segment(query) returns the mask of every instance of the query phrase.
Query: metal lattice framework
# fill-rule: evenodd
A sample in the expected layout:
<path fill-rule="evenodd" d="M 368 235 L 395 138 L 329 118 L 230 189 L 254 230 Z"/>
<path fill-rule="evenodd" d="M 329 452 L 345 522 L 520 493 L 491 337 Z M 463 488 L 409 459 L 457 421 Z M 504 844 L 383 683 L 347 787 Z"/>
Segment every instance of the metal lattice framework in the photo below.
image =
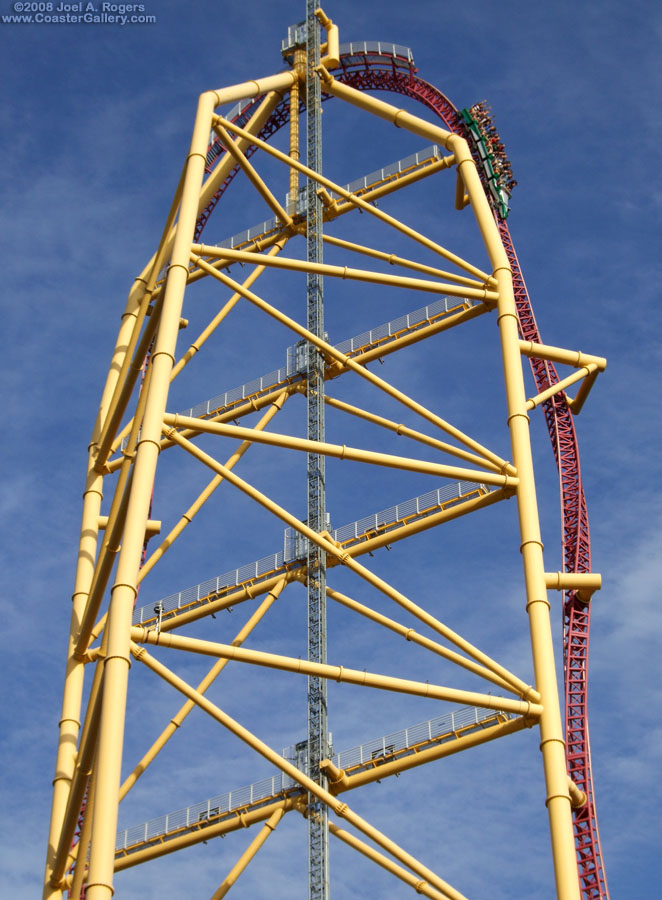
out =
<path fill-rule="evenodd" d="M 418 77 L 408 48 L 376 43 L 339 44 L 337 27 L 309 2 L 306 29 L 292 29 L 283 51 L 292 71 L 201 96 L 190 150 L 157 251 L 130 293 L 91 444 L 62 715 L 44 897 L 112 897 L 113 872 L 258 822 L 264 825 L 213 896 L 223 897 L 287 812 L 298 811 L 309 819 L 309 896 L 329 897 L 327 838 L 329 832 L 426 896 L 459 899 L 464 895 L 336 798 L 362 785 L 536 724 L 540 729 L 557 897 L 608 898 L 594 804 L 586 708 L 590 599 L 600 580 L 590 573 L 589 531 L 574 420 L 605 360 L 542 343 L 507 224 L 492 202 L 462 117 L 442 93 Z M 513 496 L 518 506 L 535 682 L 530 686 L 358 561 L 358 556 Z M 498 315 L 513 462 L 508 462 L 366 367 L 367 363 L 496 309 Z M 122 845 L 115 833 L 118 805 L 193 709 L 197 706 L 281 771 L 279 778 L 235 801 L 217 798 L 204 808 L 141 831 Z M 133 615 L 138 588 L 223 481 L 235 487 L 289 526 L 294 548 L 215 584 L 173 607 L 159 602 L 152 618 Z M 305 362 L 274 374 L 281 379 L 212 410 L 187 415 L 168 412 L 168 388 L 241 299 L 296 334 Z M 383 739 L 373 758 L 348 767 L 327 745 L 327 679 L 475 706 L 469 726 L 446 728 L 414 744 Z M 326 664 L 326 597 L 498 686 L 499 697 Z M 435 142 L 430 155 L 350 191 L 322 176 L 319 102 L 333 97 Z M 309 724 L 306 742 L 289 757 L 278 754 L 206 697 L 206 692 L 229 661 L 307 675 Z M 326 456 L 467 481 L 411 507 L 394 506 L 343 540 L 327 526 L 324 468 Z M 322 277 L 446 295 L 444 308 L 377 338 L 362 334 L 351 352 L 328 344 L 324 329 Z M 457 169 L 456 209 L 470 208 L 491 261 L 491 275 L 376 207 L 376 201 L 433 174 Z M 187 701 L 128 777 L 119 783 L 130 656 L 185 695 Z M 405 276 L 323 264 L 321 226 L 357 209 L 405 235 L 455 268 L 451 271 L 330 236 L 331 245 L 404 268 Z M 564 573 L 544 572 L 528 430 L 529 411 L 542 405 L 560 475 Z M 232 470 L 251 446 L 265 445 L 307 453 L 308 511 L 303 522 Z M 213 479 L 150 555 L 147 541 L 161 530 L 151 513 L 158 456 L 172 446 L 213 471 Z M 308 592 L 308 661 L 240 647 L 288 586 L 304 581 Z M 275 216 L 266 229 L 233 246 L 199 243 L 215 208 L 236 176 L 245 177 Z M 325 443 L 324 407 L 329 405 L 455 458 L 450 464 Z M 324 394 L 326 381 L 349 374 L 364 380 L 436 428 L 434 437 Z M 176 342 L 186 290 L 199 280 L 216 281 L 232 296 L 177 362 Z M 326 570 L 342 565 L 433 631 L 433 640 L 326 585 Z M 273 269 L 306 272 L 306 325 L 252 291 L 257 278 Z M 230 645 L 174 634 L 182 627 L 263 595 L 263 599 Z M 565 733 L 561 724 L 545 588 L 564 592 Z M 199 686 L 191 686 L 146 650 L 150 644 L 218 658 Z M 304 392 L 307 398 L 307 438 L 266 430 L 288 399 Z M 283 207 L 249 161 L 257 154 L 269 154 L 285 166 L 289 198 Z M 444 128 L 366 95 L 368 91 L 398 92 L 424 104 Z M 224 465 L 195 438 L 241 441 Z M 528 357 L 538 394 L 526 401 L 520 357 Z M 289 122 L 289 155 L 272 148 L 268 139 Z M 300 163 L 298 118 L 307 109 L 307 165 Z M 289 241 L 305 237 L 306 260 L 287 258 L 281 252 Z M 104 479 L 115 482 L 107 515 L 100 515 Z M 234 263 L 255 267 L 241 284 L 229 272 Z M 85 670 L 93 672 L 80 727 Z M 333 810 L 362 837 L 328 821 Z M 315 15 L 328 34 L 321 52 Z M 217 115 L 214 109 L 239 100 L 231 114 Z M 574 373 L 560 380 L 556 365 L 571 366 Z M 237 424 L 244 416 L 260 416 L 250 428 Z M 300 209 L 299 176 L 308 179 Z M 565 390 L 579 382 L 579 391 L 572 401 Z"/>

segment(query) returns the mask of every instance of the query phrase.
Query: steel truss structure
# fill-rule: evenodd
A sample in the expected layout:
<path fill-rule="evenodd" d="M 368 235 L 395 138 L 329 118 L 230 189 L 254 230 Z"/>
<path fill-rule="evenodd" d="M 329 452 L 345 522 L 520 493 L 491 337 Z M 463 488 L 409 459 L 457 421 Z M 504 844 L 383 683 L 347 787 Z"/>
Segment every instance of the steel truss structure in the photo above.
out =
<path fill-rule="evenodd" d="M 90 443 L 43 896 L 110 900 L 115 872 L 244 828 L 254 829 L 248 847 L 222 878 L 212 900 L 225 896 L 288 812 L 308 819 L 309 897 L 329 897 L 328 835 L 359 852 L 425 897 L 461 900 L 465 895 L 344 801 L 352 790 L 532 727 L 539 730 L 556 895 L 564 900 L 608 897 L 596 821 L 586 710 L 590 600 L 601 579 L 590 571 L 589 529 L 573 420 L 606 362 L 599 357 L 542 343 L 508 228 L 481 178 L 480 160 L 457 110 L 440 91 L 418 77 L 409 49 L 380 43 L 339 44 L 337 25 L 307 1 L 307 22 L 292 29 L 282 48 L 288 71 L 200 95 L 191 144 L 157 250 L 130 290 Z M 517 515 L 534 686 L 443 621 L 444 608 L 435 595 L 413 599 L 359 558 L 441 525 L 481 515 L 506 498 Z M 497 320 L 511 459 L 440 416 L 443 391 L 416 398 L 369 365 L 442 334 L 445 341 L 487 313 Z M 272 766 L 273 775 L 166 816 L 117 832 L 119 806 L 195 708 Z M 183 535 L 225 482 L 218 495 L 236 490 L 286 528 L 284 549 L 204 583 L 136 609 L 138 593 L 176 544 L 195 558 Z M 182 413 L 173 412 L 171 385 L 195 361 L 206 343 L 222 357 L 237 339 L 231 321 L 242 306 L 291 335 L 286 367 Z M 283 754 L 229 714 L 214 692 L 214 682 L 230 661 L 251 673 L 307 678 L 308 735 Z M 347 186 L 323 175 L 320 103 L 324 98 L 371 121 L 378 118 L 433 146 Z M 368 694 L 419 698 L 466 707 L 337 754 L 327 731 L 327 682 L 352 685 Z M 333 530 L 326 511 L 326 461 L 344 460 L 365 471 L 427 477 L 435 489 L 384 510 Z M 337 345 L 325 333 L 322 280 L 407 296 L 422 292 L 430 304 Z M 451 179 L 456 216 L 472 217 L 489 265 L 478 264 L 387 210 L 389 200 L 441 179 Z M 395 632 L 423 654 L 422 677 L 411 677 L 402 655 L 389 656 L 394 674 L 385 675 L 326 658 L 326 601 L 354 614 L 370 645 Z M 547 571 L 544 563 L 529 430 L 530 412 L 542 406 L 561 480 L 564 572 Z M 133 732 L 127 700 L 131 664 L 184 694 L 185 702 L 122 781 L 123 753 Z M 298 584 L 307 586 L 307 657 L 243 647 L 259 623 L 270 619 Z M 230 185 L 242 180 L 274 217 L 222 244 L 204 243 L 201 235 Z M 294 494 L 259 489 L 243 458 L 250 449 L 263 460 L 306 454 L 307 518 L 298 518 L 282 500 Z M 151 513 L 159 507 L 159 472 L 172 460 L 213 475 L 184 512 L 174 516 L 156 550 L 149 543 L 164 527 Z M 325 409 L 357 425 L 395 436 L 409 450 L 395 455 L 385 436 L 378 451 L 325 440 Z M 176 348 L 198 282 L 222 291 L 223 304 L 184 353 Z M 548 590 L 563 591 L 564 727 L 556 678 Z M 358 213 L 384 230 L 380 247 L 330 233 L 347 213 Z M 249 608 L 250 614 L 233 639 L 221 643 L 204 630 L 218 611 Z M 302 394 L 306 403 L 306 437 L 270 429 L 275 416 L 284 420 Z M 198 684 L 175 673 L 172 660 L 207 656 L 216 661 Z M 423 104 L 434 116 L 425 119 L 365 92 L 394 91 Z M 306 278 L 297 299 L 277 286 L 268 300 L 254 284 L 297 275 Z M 217 543 L 240 526 L 223 506 L 216 508 Z M 448 671 L 472 679 L 469 690 L 439 683 L 440 661 Z M 373 594 L 395 604 L 406 621 L 395 620 L 378 609 Z M 350 384 L 352 402 L 328 395 L 325 384 Z M 307 163 L 301 162 L 299 118 L 306 112 Z M 279 171 L 282 202 L 259 170 Z M 526 397 L 523 357 L 529 361 L 537 393 Z M 343 256 L 342 266 L 323 262 L 322 245 Z M 352 597 L 332 585 L 336 574 L 354 585 Z M 287 153 L 272 138 L 289 123 Z M 348 490 L 360 502 L 364 475 L 358 474 Z M 367 269 L 347 264 L 351 256 L 367 259 Z M 358 405 L 364 394 L 379 398 L 370 407 Z M 557 365 L 572 371 L 559 378 Z"/>

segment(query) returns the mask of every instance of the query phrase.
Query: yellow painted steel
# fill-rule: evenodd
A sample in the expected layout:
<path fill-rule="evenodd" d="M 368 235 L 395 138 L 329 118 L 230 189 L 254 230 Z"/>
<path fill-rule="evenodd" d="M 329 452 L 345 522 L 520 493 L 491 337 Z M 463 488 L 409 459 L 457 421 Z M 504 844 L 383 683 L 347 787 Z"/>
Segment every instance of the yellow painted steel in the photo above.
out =
<path fill-rule="evenodd" d="M 236 160 L 277 218 L 286 226 L 291 226 L 293 221 L 291 217 L 274 196 L 248 159 L 221 125 L 215 124 L 214 130 L 221 140 L 223 145 L 231 156 Z"/>
<path fill-rule="evenodd" d="M 378 249 L 365 246 L 326 234 L 322 237 L 325 243 L 388 262 L 391 265 L 397 265 L 427 274 L 439 279 L 446 279 L 468 287 L 481 288 L 483 284 L 475 279 L 465 277 L 449 271 L 443 270 L 408 259 Z"/>
<path fill-rule="evenodd" d="M 493 471 L 499 471 L 498 467 L 490 461 L 453 446 L 401 424 L 334 398 L 325 393 L 325 404 L 371 422 L 402 435 L 477 465 Z"/>
<path fill-rule="evenodd" d="M 386 856 L 380 853 L 360 839 L 329 821 L 329 832 L 354 849 L 382 867 L 424 896 L 436 900 L 445 900 L 449 896 L 433 888 L 422 879 L 413 875 L 403 867 L 398 865 Z"/>
<path fill-rule="evenodd" d="M 470 306 L 466 303 L 459 303 L 456 308 L 457 312 L 442 315 L 427 325 L 413 330 L 407 330 L 367 349 L 357 349 L 348 354 L 358 365 L 363 366 L 375 359 L 379 359 L 483 314 L 489 310 L 483 305 Z M 242 398 L 236 405 L 221 414 L 210 413 L 207 420 L 222 422 L 235 420 L 256 411 L 273 402 L 278 395 L 277 385 L 273 385 L 275 392 L 271 394 L 265 394 L 263 390 L 254 395 Z M 326 366 L 325 378 L 336 378 L 346 369 L 338 361 Z M 497 471 L 504 469 L 503 460 L 496 464 L 497 457 L 493 453 L 489 459 L 482 459 L 482 465 Z M 122 465 L 122 458 L 109 461 L 106 467 L 108 472 L 113 473 Z M 299 381 L 284 388 L 289 394 L 301 392 L 304 386 Z M 122 440 L 128 432 L 131 421 L 114 441 L 112 450 L 116 450 Z M 204 333 L 206 340 L 219 322 L 220 312 Z M 192 346 L 173 370 L 176 374 L 180 365 L 185 359 L 187 363 L 193 357 Z M 160 444 L 162 450 L 172 446 L 172 442 L 165 439 Z M 448 452 L 466 458 L 462 451 L 448 449 Z M 228 303 L 234 304 L 240 295 L 235 294 Z M 514 472 L 513 468 L 506 465 L 504 470 Z M 197 432 L 197 429 L 188 433 L 188 437 Z M 242 285 L 247 286 L 249 278 Z M 203 343 L 200 338 L 197 343 Z M 264 267 L 258 267 L 262 271 Z"/>
<path fill-rule="evenodd" d="M 124 798 L 182 724 L 194 707 L 193 701 L 188 700 L 173 717 L 164 730 L 122 784 L 119 792 L 120 800 Z M 252 632 L 282 592 L 286 584 L 286 579 L 281 578 L 274 588 L 268 592 L 266 597 L 255 612 L 251 616 L 232 642 L 232 646 L 240 646 Z M 204 694 L 224 669 L 228 662 L 228 658 L 221 658 L 213 666 L 197 688 L 199 694 Z"/>
<path fill-rule="evenodd" d="M 84 885 L 88 900 L 111 900 L 115 872 L 236 830 L 264 823 L 211 899 L 224 896 L 288 810 L 306 811 L 306 794 L 311 793 L 381 849 L 331 824 L 331 833 L 426 897 L 463 900 L 463 895 L 338 799 L 336 795 L 531 727 L 539 727 L 557 899 L 579 898 L 571 809 L 585 804 L 587 796 L 568 778 L 546 590 L 576 590 L 586 603 L 601 585 L 599 575 L 545 572 L 529 432 L 529 412 L 559 391 L 581 382 L 570 409 L 579 412 L 606 360 L 585 353 L 520 340 L 510 267 L 468 146 L 457 134 L 343 84 L 331 75 L 339 60 L 339 29 L 321 9 L 315 12 L 328 37 L 318 74 L 328 95 L 444 147 L 449 154 L 353 193 L 301 163 L 298 115 L 306 64 L 304 51 L 295 48 L 293 70 L 200 95 L 189 152 L 154 254 L 132 285 L 122 318 L 89 449 L 55 773 L 43 897 L 56 900 L 69 888 L 77 900 Z M 502 697 L 419 681 L 249 649 L 242 646 L 287 585 L 308 578 L 304 561 L 275 563 L 231 587 L 189 601 L 140 627 L 131 624 L 137 590 L 224 480 L 326 552 L 329 569 L 340 564 L 454 646 L 454 650 L 329 587 L 328 596 L 375 626 L 395 633 L 425 651 L 486 680 L 515 697 Z M 210 701 L 205 692 L 230 661 L 446 702 L 470 703 L 495 711 L 488 728 L 450 734 L 435 746 L 423 745 L 344 772 L 326 759 L 327 791 Z M 321 351 L 327 380 L 352 372 L 463 446 L 458 447 L 352 403 L 326 396 L 328 406 L 473 465 L 475 469 L 296 437 L 265 430 L 287 399 L 305 391 L 305 381 L 274 384 L 199 418 L 168 412 L 169 384 L 186 368 L 242 299 Z M 535 684 L 528 683 L 358 561 L 357 557 L 511 497 L 516 500 Z M 229 812 L 208 823 L 197 821 L 162 838 L 115 850 L 119 803 L 197 706 L 292 780 L 296 786 L 256 808 Z M 390 521 L 341 543 L 316 532 L 232 470 L 254 443 L 428 475 L 476 482 L 476 491 L 461 489 L 432 514 Z M 511 463 L 372 371 L 365 364 L 495 309 L 505 383 Z M 437 319 L 345 354 L 251 290 L 256 279 L 269 270 L 305 273 L 458 298 Z M 303 261 L 280 255 L 287 242 L 299 240 L 304 228 L 296 209 L 300 175 L 318 182 L 326 222 L 358 209 L 456 267 L 460 274 L 338 237 L 324 236 L 328 246 L 415 272 L 421 277 Z M 456 208 L 470 207 L 487 252 L 489 272 L 373 205 L 373 201 L 450 168 L 457 170 Z M 129 670 L 133 656 L 187 699 L 128 776 L 120 783 Z M 236 249 L 193 243 L 196 221 L 235 167 L 280 223 Z M 175 445 L 215 474 L 145 562 L 142 549 L 162 528 L 150 510 L 160 452 Z M 209 276 L 231 295 L 177 362 L 177 341 L 186 289 Z M 212 614 L 262 597 L 230 645 L 172 633 Z M 141 643 L 218 658 L 196 689 L 150 655 Z M 531 399 L 525 396 L 521 357 L 544 359 L 573 367 L 574 372 Z M 284 153 L 257 137 L 281 100 L 290 103 L 289 153 Z M 283 205 L 248 159 L 252 147 L 281 163 L 290 199 Z M 218 106 L 252 97 L 263 98 L 243 128 L 214 112 Z M 229 437 L 241 443 L 224 464 L 193 442 L 201 434 L 207 443 Z M 228 151 L 204 180 L 209 130 L 217 134 Z M 226 273 L 234 262 L 253 267 L 241 284 Z M 112 478 L 107 515 L 101 510 L 105 479 Z M 72 844 L 86 790 L 87 800 L 78 844 Z M 252 427 L 240 427 L 235 420 L 261 411 Z M 86 664 L 92 675 L 83 709 Z"/>
<path fill-rule="evenodd" d="M 514 469 L 506 461 L 424 407 L 405 394 L 323 340 L 314 335 L 301 325 L 252 292 L 247 290 L 223 273 L 214 269 L 194 254 L 193 259 L 208 273 L 227 286 L 239 291 L 245 298 L 321 350 L 326 357 L 336 360 L 342 367 L 350 370 L 379 388 L 459 441 L 498 465 L 503 470 L 514 474 Z"/>
<path fill-rule="evenodd" d="M 600 573 L 575 573 L 558 572 L 554 573 L 545 573 L 545 579 L 547 588 L 562 591 L 577 590 L 580 599 L 587 601 L 591 599 L 592 594 L 596 591 L 601 589 L 602 583 L 602 579 Z"/>
<path fill-rule="evenodd" d="M 222 837 L 266 820 L 277 810 L 289 811 L 295 808 L 298 799 L 292 798 L 280 799 L 251 811 L 233 812 L 216 823 L 200 822 L 193 828 L 181 828 L 181 833 L 167 841 L 157 840 L 150 846 L 131 852 L 124 851 L 117 855 L 114 865 L 114 871 L 122 871 L 145 862 L 153 860 L 200 843 L 205 843 L 216 837 Z"/>
<path fill-rule="evenodd" d="M 508 672 L 458 634 L 446 626 L 425 610 L 418 606 L 389 584 L 352 558 L 349 552 L 337 546 L 322 534 L 318 534 L 264 494 L 211 457 L 174 430 L 168 431 L 173 440 L 193 456 L 213 470 L 224 476 L 226 480 L 238 488 L 266 509 L 305 537 L 325 550 L 328 557 L 334 558 L 432 628 L 484 665 L 490 668 L 497 674 L 508 679 Z"/>
<path fill-rule="evenodd" d="M 463 285 L 449 284 L 436 281 L 384 274 L 377 272 L 304 261 L 279 257 L 264 259 L 263 264 L 275 268 L 317 273 L 323 275 L 389 286 L 418 290 L 445 295 L 495 302 L 497 294 L 485 287 L 477 289 Z M 193 245 L 194 261 L 199 265 L 201 261 L 198 256 L 248 263 L 254 263 L 256 254 L 229 248 L 204 245 Z"/>
<path fill-rule="evenodd" d="M 408 641 L 419 645 L 496 684 L 503 690 L 511 691 L 536 703 L 540 698 L 535 690 L 510 673 L 508 680 L 483 667 L 428 638 L 418 633 L 413 629 L 391 619 L 378 612 L 327 586 L 327 595 L 342 605 L 353 610 L 363 616 L 402 636 Z"/>
<path fill-rule="evenodd" d="M 164 425 L 173 427 L 167 429 L 167 434 L 172 440 L 176 440 L 174 429 L 181 428 L 258 443 L 316 453 L 350 461 L 370 463 L 387 467 L 436 475 L 452 479 L 473 481 L 508 488 L 517 486 L 517 477 L 490 471 L 480 471 L 419 460 L 323 442 L 319 442 L 271 432 L 265 434 L 254 429 L 202 420 L 179 414 L 164 414 Z"/>
<path fill-rule="evenodd" d="M 490 709 L 503 710 L 527 717 L 538 717 L 542 711 L 540 705 L 527 701 L 513 700 L 509 698 L 458 690 L 424 682 L 419 682 L 350 669 L 346 667 L 315 663 L 274 654 L 248 650 L 238 647 L 170 634 L 164 634 L 136 626 L 130 631 L 134 641 L 188 651 L 306 675 L 314 675 L 341 683 L 345 683 L 446 701 Z"/>
<path fill-rule="evenodd" d="M 216 96 L 204 93 L 200 98 L 183 187 L 179 218 L 166 285 L 160 326 L 151 362 L 152 374 L 148 392 L 149 397 L 136 454 L 122 547 L 119 556 L 115 583 L 112 589 L 108 625 L 108 645 L 104 668 L 104 680 L 90 859 L 86 894 L 89 900 L 109 900 L 113 893 L 112 882 L 124 719 L 129 663 L 128 628 L 137 591 L 137 578 L 159 448 L 160 424 L 166 401 L 188 270 L 189 247 L 193 234 L 206 157 L 207 138 Z"/>
<path fill-rule="evenodd" d="M 493 283 L 490 275 L 403 223 L 379 209 L 361 197 L 348 191 L 332 181 L 302 164 L 291 160 L 290 164 L 294 166 L 303 174 L 317 182 L 324 187 L 338 194 L 354 206 L 382 221 L 436 253 L 455 265 L 483 281 Z M 289 160 L 287 156 L 265 142 L 257 138 L 252 138 L 252 142 L 266 152 L 285 163 Z M 214 118 L 226 128 L 241 137 L 250 138 L 245 130 L 219 116 Z M 439 138 L 432 138 L 435 142 Z M 358 96 L 363 96 L 357 91 Z M 436 129 L 439 133 L 442 129 Z"/>
<path fill-rule="evenodd" d="M 334 794 L 342 793 L 348 790 L 381 780 L 392 775 L 398 776 L 403 772 L 452 755 L 533 726 L 537 721 L 535 717 L 529 718 L 525 716 L 508 719 L 502 714 L 496 714 L 495 719 L 498 723 L 477 731 L 462 730 L 453 733 L 453 739 L 443 742 L 431 747 L 423 744 L 417 747 L 409 748 L 407 754 L 401 754 L 391 760 L 381 758 L 377 763 L 369 767 L 362 767 L 357 772 L 338 770 L 329 759 L 322 761 L 321 765 L 327 773 L 331 782 L 329 789 Z"/>
<path fill-rule="evenodd" d="M 284 809 L 280 808 L 274 811 L 237 862 L 232 868 L 222 883 L 212 896 L 210 900 L 219 900 L 226 895 L 253 858 L 275 829 L 285 813 Z"/>
<path fill-rule="evenodd" d="M 222 482 L 222 476 L 216 475 L 208 484 L 198 497 L 182 516 L 160 545 L 144 563 L 138 576 L 139 584 L 158 561 L 193 520 L 195 516 Z M 276 398 L 256 425 L 254 430 L 258 432 L 262 431 L 280 410 L 287 399 L 287 393 L 283 392 Z M 253 443 L 249 440 L 244 440 L 226 462 L 226 467 L 232 469 Z"/>
<path fill-rule="evenodd" d="M 134 656 L 162 678 L 187 696 L 223 726 L 265 758 L 300 784 L 304 789 L 313 794 L 333 811 L 410 868 L 420 873 L 427 881 L 447 895 L 450 900 L 466 900 L 466 898 L 372 825 L 353 811 L 345 804 L 340 802 L 328 791 L 323 788 L 274 751 L 256 736 L 194 689 L 148 653 L 145 649 L 134 644 L 132 650 Z"/>

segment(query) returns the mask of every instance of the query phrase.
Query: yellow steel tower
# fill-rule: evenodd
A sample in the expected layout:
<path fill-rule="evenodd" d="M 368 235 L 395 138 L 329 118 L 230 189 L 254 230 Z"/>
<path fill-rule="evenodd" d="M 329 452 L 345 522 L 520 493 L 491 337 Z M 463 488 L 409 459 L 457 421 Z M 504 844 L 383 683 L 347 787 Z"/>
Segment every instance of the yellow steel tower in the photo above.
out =
<path fill-rule="evenodd" d="M 385 45 L 340 48 L 337 27 L 320 9 L 284 41 L 285 72 L 201 94 L 188 153 L 156 251 L 130 288 L 90 444 L 43 896 L 110 900 L 118 872 L 248 827 L 250 839 L 222 845 L 237 861 L 219 872 L 213 899 L 224 896 L 270 836 L 310 846 L 310 896 L 328 897 L 326 843 L 349 846 L 394 876 L 392 897 L 411 889 L 429 898 L 464 898 L 463 886 L 449 884 L 443 847 L 449 822 L 437 822 L 439 855 L 419 862 L 415 833 L 424 811 L 407 807 L 407 775 L 400 780 L 401 808 L 365 814 L 364 786 L 490 742 L 496 750 L 526 728 L 540 732 L 541 796 L 531 802 L 531 821 L 547 812 L 557 897 L 580 898 L 571 808 L 587 800 L 567 774 L 547 588 L 594 591 L 600 576 L 550 573 L 544 563 L 529 428 L 536 406 L 583 378 L 582 399 L 605 362 L 600 357 L 520 340 L 511 266 L 467 140 L 434 121 L 365 94 L 341 77 L 357 53 L 400 64 L 403 48 Z M 505 614 L 499 603 L 485 606 L 471 582 L 489 548 L 524 570 L 517 633 L 529 631 L 532 665 L 477 645 L 487 632 L 479 623 Z M 148 786 L 154 772 L 159 813 L 212 746 L 222 762 L 192 800 L 217 795 L 157 819 Z M 543 393 L 526 396 L 523 355 L 573 367 L 573 373 Z M 322 172 L 319 122 L 307 125 L 308 157 L 300 140 L 299 111 L 313 111 L 320 91 L 329 99 Z M 473 561 L 460 584 L 448 581 L 457 547 L 470 534 Z M 338 752 L 326 730 L 328 684 L 328 726 L 359 741 L 350 753 Z M 390 822 L 408 820 L 413 845 L 389 837 Z M 305 866 L 291 865 L 292 896 L 305 894 Z M 380 711 L 389 740 L 361 730 Z M 180 411 L 205 394 L 243 381 L 242 387 Z M 324 29 L 319 65 L 310 38 L 315 20 Z M 263 869 L 259 896 L 281 895 Z M 471 608 L 461 615 L 448 598 L 455 590 Z M 196 743 L 182 741 L 197 721 L 205 735 Z M 503 793 L 506 807 L 520 774 L 514 772 Z M 324 603 L 329 602 L 329 651 L 326 659 Z M 321 316 L 321 278 L 325 278 L 326 312 Z M 281 368 L 249 381 L 276 360 Z M 476 765 L 490 764 L 485 750 L 476 752 Z M 209 580 L 188 589 L 202 568 Z M 145 824 L 124 829 L 127 815 Z M 151 726 L 163 714 L 161 734 Z"/>

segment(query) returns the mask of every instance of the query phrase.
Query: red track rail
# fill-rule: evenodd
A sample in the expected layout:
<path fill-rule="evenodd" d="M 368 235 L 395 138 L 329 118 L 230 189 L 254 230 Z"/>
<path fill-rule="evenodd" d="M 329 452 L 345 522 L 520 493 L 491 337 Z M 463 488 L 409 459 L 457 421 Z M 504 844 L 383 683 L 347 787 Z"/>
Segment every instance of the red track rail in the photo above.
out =
<path fill-rule="evenodd" d="M 587 710 L 587 686 L 590 619 L 590 605 L 579 600 L 575 592 L 569 592 L 563 599 L 563 638 L 565 694 L 566 750 L 569 774 L 588 797 L 588 802 L 580 809 L 572 811 L 582 900 L 609 900 L 599 837 L 592 779 Z M 578 443 L 573 418 L 562 391 L 544 404 L 543 409 L 560 478 L 564 571 L 569 572 L 590 572 L 590 537 L 587 509 L 581 478 Z M 337 79 L 362 91 L 380 90 L 399 93 L 421 102 L 437 115 L 448 129 L 467 137 L 462 120 L 453 104 L 436 88 L 417 76 L 416 70 L 403 60 L 370 52 L 358 64 L 356 52 L 350 57 L 341 56 L 340 67 L 334 74 Z M 512 269 L 516 302 L 522 339 L 542 343 L 531 303 L 507 224 L 495 210 L 495 218 Z M 554 364 L 538 359 L 531 359 L 530 363 L 537 390 L 542 391 L 559 380 Z M 265 141 L 289 120 L 289 101 L 282 101 L 258 135 Z M 196 241 L 218 201 L 236 174 L 234 169 L 199 218 L 196 230 Z M 255 100 L 241 115 L 250 115 L 259 101 Z M 254 146 L 246 154 L 254 152 Z"/>

